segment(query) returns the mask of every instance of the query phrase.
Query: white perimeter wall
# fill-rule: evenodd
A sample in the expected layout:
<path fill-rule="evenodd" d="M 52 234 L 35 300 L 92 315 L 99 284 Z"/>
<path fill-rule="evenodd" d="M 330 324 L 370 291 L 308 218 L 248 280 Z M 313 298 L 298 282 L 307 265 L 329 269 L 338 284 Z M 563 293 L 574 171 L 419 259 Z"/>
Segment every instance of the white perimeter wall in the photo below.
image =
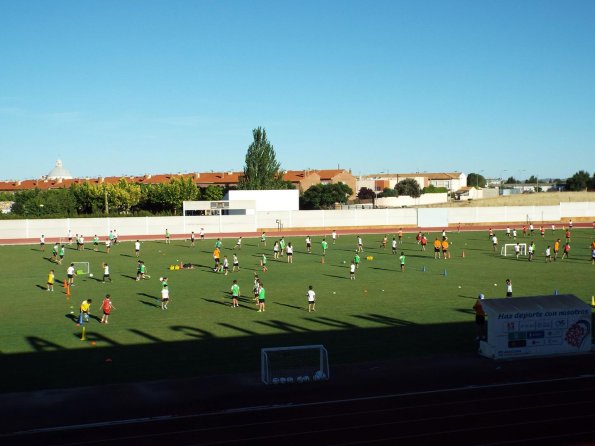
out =
<path fill-rule="evenodd" d="M 424 205 L 431 204 L 446 203 L 448 199 L 448 193 L 432 193 L 430 194 L 422 194 L 419 198 L 415 198 L 408 196 L 390 197 L 378 198 L 374 201 L 377 206 L 388 207 L 395 207 Z"/>
<path fill-rule="evenodd" d="M 316 228 L 338 229 L 348 227 L 374 226 L 437 227 L 453 226 L 458 224 L 499 223 L 520 223 L 531 221 L 538 224 L 544 221 L 558 222 L 562 219 L 578 218 L 587 218 L 595 220 L 595 202 L 583 202 L 579 203 L 562 203 L 556 206 L 441 208 L 358 209 L 319 211 L 260 211 L 253 215 L 170 217 L 83 218 L 71 219 L 17 220 L 0 220 L 0 239 L 38 238 L 42 233 L 47 237 L 66 237 L 69 228 L 73 234 L 83 234 L 88 241 L 96 234 L 103 238 L 113 229 L 121 236 L 148 236 L 159 237 L 164 234 L 166 228 L 173 234 L 188 234 L 192 231 L 198 233 L 203 227 L 207 234 L 241 232 L 255 232 L 263 228 L 278 228 L 277 219 L 285 229 Z"/>
<path fill-rule="evenodd" d="M 228 195 L 229 201 L 256 201 L 256 211 L 273 211 L 278 210 L 299 211 L 299 190 L 294 189 L 292 190 L 229 190 Z"/>

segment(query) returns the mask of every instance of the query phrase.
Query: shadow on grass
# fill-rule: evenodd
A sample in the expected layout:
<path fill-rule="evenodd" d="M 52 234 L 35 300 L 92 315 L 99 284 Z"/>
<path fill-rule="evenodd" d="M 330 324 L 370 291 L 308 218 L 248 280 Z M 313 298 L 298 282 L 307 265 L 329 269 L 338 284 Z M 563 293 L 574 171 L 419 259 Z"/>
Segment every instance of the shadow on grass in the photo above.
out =
<path fill-rule="evenodd" d="M 472 309 L 468 309 L 458 308 L 453 310 L 455 310 L 455 311 L 466 314 L 475 315 L 475 311 Z"/>
<path fill-rule="evenodd" d="M 35 286 L 42 290 L 47 290 L 47 287 L 43 285 L 38 284 Z"/>
<path fill-rule="evenodd" d="M 159 296 L 151 295 L 147 293 L 142 292 L 141 294 L 140 292 L 136 295 L 143 296 L 153 299 L 158 300 L 160 300 L 160 298 Z"/>
<path fill-rule="evenodd" d="M 225 299 L 223 299 L 219 301 L 214 299 L 203 298 L 201 299 L 207 302 L 221 305 L 225 306 L 229 306 L 229 302 L 228 304 Z"/>
<path fill-rule="evenodd" d="M 134 276 L 129 275 L 121 274 L 121 278 L 122 277 L 134 280 L 136 281 L 136 277 Z"/>
<path fill-rule="evenodd" d="M 343 279 L 349 280 L 351 278 L 347 276 L 342 276 L 330 274 L 322 274 L 325 276 L 334 278 Z"/>
<path fill-rule="evenodd" d="M 128 257 L 130 258 L 137 257 L 129 254 L 122 254 L 124 253 L 120 254 L 120 256 L 124 257 Z"/>
<path fill-rule="evenodd" d="M 145 305 L 153 307 L 160 308 L 160 305 L 156 304 L 152 302 L 147 301 L 140 299 L 139 302 Z"/>
<path fill-rule="evenodd" d="M 410 321 L 374 313 L 353 314 L 348 322 L 330 317 L 320 316 L 316 313 L 303 316 L 304 324 L 273 319 L 275 305 L 265 314 L 256 313 L 255 308 L 248 304 L 244 310 L 254 312 L 255 321 L 243 326 L 225 321 L 216 323 L 237 335 L 221 336 L 197 326 L 175 325 L 163 326 L 159 332 L 154 334 L 123 326 L 118 328 L 129 333 L 125 345 L 107 335 L 100 324 L 86 324 L 86 341 L 80 341 L 81 327 L 72 326 L 72 336 L 76 341 L 61 341 L 51 337 L 23 336 L 35 352 L 0 355 L 0 370 L 19 370 L 15 376 L 0 382 L 0 392 L 8 392 L 48 388 L 87 386 L 91 383 L 107 383 L 134 382 L 163 379 L 179 379 L 217 374 L 252 372 L 260 371 L 260 350 L 266 347 L 323 344 L 328 350 L 334 364 L 367 363 L 419 356 L 468 354 L 476 351 L 474 322 L 471 313 L 467 322 L 428 324 L 415 324 Z M 329 327 L 313 330 L 311 325 L 312 321 Z M 73 323 L 77 315 L 66 315 Z M 225 305 L 213 299 L 213 303 Z M 146 305 L 156 306 L 152 301 Z M 90 342 L 97 342 L 92 348 Z M 77 373 L 63 373 L 73 370 Z"/>
<path fill-rule="evenodd" d="M 273 302 L 273 304 L 287 307 L 297 309 L 303 311 L 308 311 L 303 307 L 297 306 L 283 303 L 277 302 Z"/>

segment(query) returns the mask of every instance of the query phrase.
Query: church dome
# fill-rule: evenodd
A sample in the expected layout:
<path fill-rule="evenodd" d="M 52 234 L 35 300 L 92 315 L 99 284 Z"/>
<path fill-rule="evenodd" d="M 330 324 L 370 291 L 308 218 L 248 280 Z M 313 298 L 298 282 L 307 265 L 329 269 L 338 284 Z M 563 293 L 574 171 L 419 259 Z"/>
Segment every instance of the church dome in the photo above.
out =
<path fill-rule="evenodd" d="M 69 171 L 65 168 L 64 168 L 61 160 L 57 160 L 55 166 L 49 173 L 47 176 L 47 179 L 71 179 L 73 178 Z"/>

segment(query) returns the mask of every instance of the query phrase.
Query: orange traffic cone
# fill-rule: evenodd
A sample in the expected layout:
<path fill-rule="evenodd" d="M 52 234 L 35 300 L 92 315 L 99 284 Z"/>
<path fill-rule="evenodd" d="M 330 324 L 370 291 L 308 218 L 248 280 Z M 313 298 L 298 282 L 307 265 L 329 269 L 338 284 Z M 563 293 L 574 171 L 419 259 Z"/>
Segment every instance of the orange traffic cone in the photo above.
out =
<path fill-rule="evenodd" d="M 66 296 L 70 296 L 70 285 L 66 280 L 65 284 L 65 288 Z"/>

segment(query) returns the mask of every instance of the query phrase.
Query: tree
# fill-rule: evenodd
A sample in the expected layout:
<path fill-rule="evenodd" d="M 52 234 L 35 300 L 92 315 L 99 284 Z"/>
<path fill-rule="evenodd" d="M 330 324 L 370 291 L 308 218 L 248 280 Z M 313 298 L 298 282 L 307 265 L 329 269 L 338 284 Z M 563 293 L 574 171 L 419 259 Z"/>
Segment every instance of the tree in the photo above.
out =
<path fill-rule="evenodd" d="M 254 140 L 248 149 L 245 159 L 245 165 L 243 175 L 239 180 L 238 189 L 243 190 L 262 190 L 287 189 L 287 182 L 283 181 L 280 169 L 280 164 L 276 159 L 274 148 L 267 139 L 266 132 L 264 128 L 259 127 L 253 130 L 253 136 Z"/>
<path fill-rule="evenodd" d="M 336 203 L 346 203 L 348 198 L 353 192 L 349 186 L 340 182 L 339 183 L 319 184 L 314 185 L 304 192 L 302 199 L 302 207 L 305 209 L 332 209 Z"/>
<path fill-rule="evenodd" d="M 419 184 L 414 178 L 408 178 L 401 181 L 395 185 L 395 189 L 398 195 L 405 195 L 410 196 L 413 198 L 417 198 L 421 196 L 421 190 Z"/>
<path fill-rule="evenodd" d="M 591 180 L 590 176 L 589 176 L 588 172 L 581 170 L 573 175 L 572 177 L 568 178 L 566 182 L 566 186 L 567 190 L 572 191 L 581 191 L 587 189 Z"/>
<path fill-rule="evenodd" d="M 470 173 L 467 177 L 467 184 L 468 186 L 481 187 L 485 187 L 487 183 L 485 177 L 477 173 Z"/>
<path fill-rule="evenodd" d="M 210 185 L 202 190 L 202 199 L 206 201 L 217 201 L 222 200 L 224 195 L 224 191 L 222 187 L 214 185 Z"/>
<path fill-rule="evenodd" d="M 527 184 L 537 184 L 539 180 L 538 179 L 535 175 L 531 175 L 525 182 Z"/>
<path fill-rule="evenodd" d="M 505 184 L 517 184 L 520 182 L 512 176 L 510 176 L 505 182 Z"/>
<path fill-rule="evenodd" d="M 361 200 L 368 200 L 372 199 L 373 200 L 376 196 L 375 192 L 373 190 L 366 187 L 361 187 L 357 195 L 357 197 Z"/>
<path fill-rule="evenodd" d="M 159 212 L 166 212 L 175 215 L 180 213 L 183 205 L 183 201 L 190 201 L 200 199 L 200 191 L 190 177 L 174 177 L 167 183 L 163 183 L 144 186 L 142 194 L 143 198 L 140 207 L 154 213 Z"/>
<path fill-rule="evenodd" d="M 65 217 L 77 215 L 76 203 L 71 193 L 70 189 L 62 189 L 46 190 L 35 189 L 19 191 L 14 194 L 14 203 L 11 208 L 11 213 L 28 217 Z"/>
<path fill-rule="evenodd" d="M 396 190 L 392 188 L 384 188 L 384 189 L 379 195 L 378 193 L 378 198 L 392 197 L 396 197 L 398 195 Z"/>

